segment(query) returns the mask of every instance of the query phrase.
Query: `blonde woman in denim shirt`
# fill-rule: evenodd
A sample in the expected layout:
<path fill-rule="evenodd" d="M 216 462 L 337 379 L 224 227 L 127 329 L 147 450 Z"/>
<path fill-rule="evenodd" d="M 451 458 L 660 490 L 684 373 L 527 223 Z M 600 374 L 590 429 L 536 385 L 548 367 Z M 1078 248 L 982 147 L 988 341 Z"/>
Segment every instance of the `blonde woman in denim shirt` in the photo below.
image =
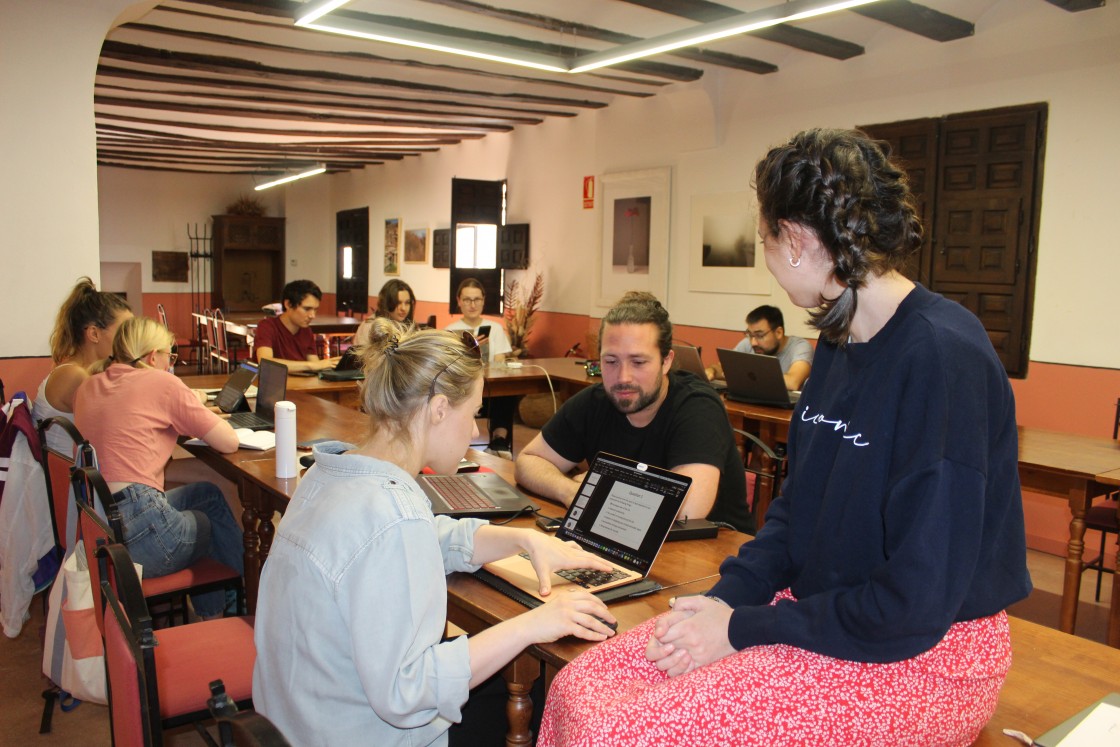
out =
<path fill-rule="evenodd" d="M 375 319 L 364 358 L 363 405 L 369 416 L 369 436 L 358 446 L 333 441 L 316 447 L 316 462 L 301 481 L 280 524 L 261 578 L 256 621 L 255 708 L 274 721 L 292 744 L 447 745 L 449 726 L 461 720 L 470 689 L 486 681 L 528 646 L 572 635 L 591 641 L 605 640 L 615 619 L 600 600 L 583 591 L 569 593 L 473 636 L 443 640 L 446 622 L 446 573 L 476 570 L 481 564 L 520 552 L 531 555 L 545 594 L 552 570 L 606 565 L 577 547 L 536 531 L 493 526 L 483 521 L 436 516 L 414 477 L 426 465 L 438 473 L 453 473 L 477 430 L 473 419 L 481 401 L 483 368 L 473 338 L 443 331 L 407 329 L 389 319 Z"/>

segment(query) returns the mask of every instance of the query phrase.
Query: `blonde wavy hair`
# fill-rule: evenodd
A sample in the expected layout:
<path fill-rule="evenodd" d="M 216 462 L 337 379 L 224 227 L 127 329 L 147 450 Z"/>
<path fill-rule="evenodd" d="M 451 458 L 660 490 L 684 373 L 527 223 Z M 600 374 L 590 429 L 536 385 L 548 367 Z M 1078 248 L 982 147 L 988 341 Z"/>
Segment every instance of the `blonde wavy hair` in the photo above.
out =
<path fill-rule="evenodd" d="M 114 337 L 111 357 L 94 364 L 91 368 L 91 373 L 99 373 L 113 363 L 122 363 L 138 368 L 151 368 L 142 358 L 154 351 L 165 350 L 170 351 L 175 341 L 175 335 L 165 326 L 150 318 L 141 316 L 125 320 L 118 328 Z"/>

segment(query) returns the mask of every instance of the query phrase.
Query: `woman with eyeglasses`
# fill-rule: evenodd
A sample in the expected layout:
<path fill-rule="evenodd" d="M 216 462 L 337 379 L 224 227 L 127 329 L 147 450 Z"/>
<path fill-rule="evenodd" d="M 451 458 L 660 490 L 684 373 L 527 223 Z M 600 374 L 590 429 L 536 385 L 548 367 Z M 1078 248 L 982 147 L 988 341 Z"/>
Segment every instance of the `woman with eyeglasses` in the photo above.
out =
<path fill-rule="evenodd" d="M 146 577 L 159 577 L 179 570 L 207 556 L 243 573 L 243 535 L 221 490 L 211 482 L 195 482 L 165 491 L 165 469 L 180 435 L 202 439 L 218 452 L 231 453 L 238 449 L 238 437 L 229 423 L 207 408 L 196 394 L 171 372 L 176 356 L 170 351 L 176 336 L 167 328 L 151 318 L 133 317 L 120 324 L 114 337 L 111 356 L 93 366 L 93 374 L 78 390 L 75 399 L 75 425 L 97 450 L 98 466 L 112 493 L 124 526 L 124 540 L 134 561 L 142 565 Z M 205 619 L 220 617 L 228 608 L 232 610 L 235 600 L 221 590 L 191 595 L 196 614 Z"/>
<path fill-rule="evenodd" d="M 447 745 L 451 725 L 471 716 L 469 690 L 488 680 L 528 646 L 572 635 L 594 642 L 607 639 L 614 618 L 602 602 L 583 590 L 559 593 L 554 600 L 477 634 L 445 640 L 447 595 L 445 575 L 453 571 L 473 571 L 485 563 L 524 551 L 531 557 L 546 595 L 553 569 L 607 566 L 576 546 L 537 531 L 496 526 L 481 520 L 435 516 L 415 477 L 425 466 L 437 473 L 454 473 L 476 430 L 474 415 L 481 401 L 483 368 L 472 336 L 433 330 L 417 330 L 375 318 L 364 356 L 363 406 L 369 417 L 369 435 L 358 445 L 334 442 L 315 445 L 315 462 L 300 482 L 279 525 L 261 576 L 255 626 L 257 653 L 254 675 L 254 707 L 275 722 L 292 744 Z"/>
<path fill-rule="evenodd" d="M 486 319 L 483 315 L 486 293 L 482 284 L 477 278 L 467 277 L 462 280 L 457 289 L 456 299 L 463 316 L 446 328 L 452 331 L 468 331 L 477 338 L 484 359 L 489 363 L 504 361 L 513 351 L 505 330 L 500 319 Z M 519 398 L 507 396 L 503 397 L 489 397 L 484 400 L 484 412 L 489 424 L 489 439 L 488 452 L 512 460 L 512 439 L 514 414 Z"/>
<path fill-rule="evenodd" d="M 36 422 L 59 416 L 73 420 L 74 397 L 78 387 L 90 376 L 89 367 L 109 355 L 117 327 L 133 314 L 127 303 L 119 294 L 98 291 L 90 278 L 82 277 L 59 310 L 50 339 L 50 349 L 54 367 L 40 385 L 31 411 Z M 57 429 L 52 429 L 47 432 L 51 447 L 67 454 L 71 445 L 68 437 Z"/>

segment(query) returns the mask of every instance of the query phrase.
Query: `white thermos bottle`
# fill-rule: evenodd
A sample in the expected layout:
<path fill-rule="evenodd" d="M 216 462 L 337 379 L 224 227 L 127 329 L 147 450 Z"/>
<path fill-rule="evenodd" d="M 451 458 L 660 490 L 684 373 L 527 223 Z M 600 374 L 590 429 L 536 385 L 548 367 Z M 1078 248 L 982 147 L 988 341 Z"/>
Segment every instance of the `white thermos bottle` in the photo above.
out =
<path fill-rule="evenodd" d="M 274 409 L 275 433 L 276 437 L 275 452 L 276 477 L 284 479 L 296 477 L 298 473 L 297 455 L 296 416 L 296 405 L 289 401 L 278 401 Z"/>

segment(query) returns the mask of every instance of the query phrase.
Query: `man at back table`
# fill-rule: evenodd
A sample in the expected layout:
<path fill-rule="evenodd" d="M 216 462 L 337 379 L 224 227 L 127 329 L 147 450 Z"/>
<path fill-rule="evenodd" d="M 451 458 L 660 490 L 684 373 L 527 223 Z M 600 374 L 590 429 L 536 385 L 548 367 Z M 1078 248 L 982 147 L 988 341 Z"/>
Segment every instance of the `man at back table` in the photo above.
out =
<path fill-rule="evenodd" d="M 803 338 L 785 335 L 783 314 L 779 308 L 764 304 L 751 311 L 746 318 L 746 337 L 735 346 L 734 350 L 778 357 L 787 387 L 789 391 L 800 390 L 810 374 L 813 355 L 813 346 Z M 724 379 L 722 368 L 717 364 L 706 369 L 709 379 Z"/>
<path fill-rule="evenodd" d="M 724 406 L 715 391 L 700 378 L 686 371 L 669 372 L 672 362 L 672 327 L 665 309 L 651 294 L 630 292 L 605 315 L 600 327 L 600 354 L 603 382 L 580 391 L 566 402 L 516 458 L 516 481 L 540 496 L 569 506 L 583 478 L 569 473 L 601 450 L 691 476 L 693 482 L 680 513 L 681 517 L 702 518 L 729 523 L 740 531 L 754 533 L 754 523 L 746 503 L 745 473 Z"/>
<path fill-rule="evenodd" d="M 287 366 L 290 372 L 312 372 L 332 368 L 338 363 L 335 358 L 320 359 L 317 353 L 314 334 L 310 328 L 311 321 L 315 318 L 322 295 L 318 286 L 310 280 L 295 280 L 285 285 L 282 294 L 283 311 L 279 316 L 265 318 L 257 326 L 254 341 L 254 356 L 256 360 L 272 359 Z"/>

